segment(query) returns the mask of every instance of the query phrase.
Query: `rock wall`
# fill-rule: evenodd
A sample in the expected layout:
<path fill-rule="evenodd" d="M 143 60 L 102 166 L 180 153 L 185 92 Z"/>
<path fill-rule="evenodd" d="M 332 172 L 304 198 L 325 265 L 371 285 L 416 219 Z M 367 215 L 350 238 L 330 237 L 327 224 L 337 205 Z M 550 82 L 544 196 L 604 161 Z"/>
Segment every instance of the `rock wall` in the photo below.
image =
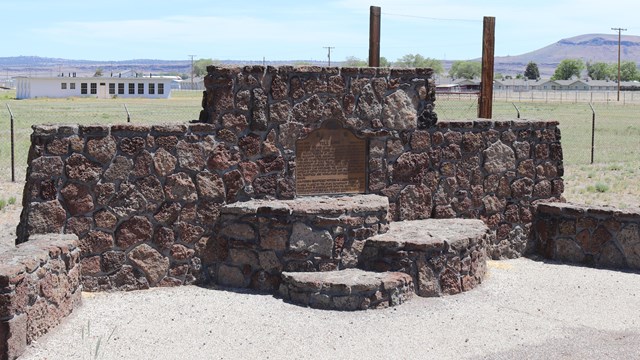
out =
<path fill-rule="evenodd" d="M 217 126 L 218 136 L 238 145 L 241 154 L 244 148 L 252 149 L 249 158 L 268 158 L 274 143 L 278 150 L 274 157 L 282 159 L 285 165 L 279 174 L 254 176 L 249 197 L 269 195 L 288 199 L 295 194 L 295 141 L 321 126 L 324 122 L 337 120 L 359 136 L 368 139 L 368 192 L 389 197 L 391 220 L 410 220 L 430 218 L 476 218 L 484 220 L 496 234 L 496 240 L 489 248 L 490 256 L 495 258 L 520 256 L 526 249 L 533 215 L 531 203 L 541 200 L 556 201 L 562 199 L 563 181 L 562 149 L 557 121 L 478 121 L 436 122 L 435 92 L 431 69 L 280 67 L 257 67 L 233 68 L 209 67 L 205 83 L 206 88 L 200 120 Z"/>
<path fill-rule="evenodd" d="M 73 235 L 50 235 L 32 236 L 30 241 L 0 254 L 0 359 L 14 359 L 24 352 L 26 346 L 60 323 L 62 319 L 71 313 L 81 302 L 80 268 L 79 264 L 80 252 L 77 246 L 77 237 Z"/>
<path fill-rule="evenodd" d="M 535 215 L 535 221 L 534 240 L 537 245 L 539 253 L 549 259 L 580 264 L 595 267 L 640 270 L 640 209 L 630 210 L 621 210 L 613 208 L 562 203 L 544 203 L 538 205 Z"/>
<path fill-rule="evenodd" d="M 497 235 L 489 248 L 491 258 L 520 256 L 526 248 L 533 218 L 532 204 L 538 200 L 553 201 L 562 196 L 562 152 L 557 122 L 478 120 L 434 123 L 434 88 L 431 69 L 271 68 L 253 67 L 228 69 L 209 67 L 199 123 L 163 125 L 34 126 L 18 241 L 26 241 L 32 233 L 72 233 L 78 235 L 82 251 L 83 281 L 86 290 L 135 289 L 210 281 L 202 261 L 218 240 L 216 225 L 222 205 L 257 198 L 291 199 L 295 197 L 295 142 L 328 121 L 336 122 L 368 141 L 367 192 L 389 198 L 391 220 L 409 220 L 431 218 L 476 218 L 484 220 Z"/>

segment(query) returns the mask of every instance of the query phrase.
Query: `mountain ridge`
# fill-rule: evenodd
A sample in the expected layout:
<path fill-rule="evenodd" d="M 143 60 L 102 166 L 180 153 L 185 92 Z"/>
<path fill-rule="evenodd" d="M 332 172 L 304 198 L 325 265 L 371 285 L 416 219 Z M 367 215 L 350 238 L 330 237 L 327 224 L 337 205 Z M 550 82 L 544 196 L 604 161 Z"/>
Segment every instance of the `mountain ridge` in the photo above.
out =
<path fill-rule="evenodd" d="M 618 35 L 612 34 L 585 34 L 563 39 L 554 43 L 533 51 L 513 56 L 496 56 L 494 60 L 494 71 L 506 74 L 523 73 L 527 64 L 532 61 L 538 65 L 542 76 L 550 76 L 558 64 L 565 59 L 580 59 L 585 62 L 594 62 L 617 63 L 618 49 Z M 622 35 L 620 44 L 622 61 L 633 61 L 640 64 L 640 36 L 628 35 Z"/>
<path fill-rule="evenodd" d="M 584 34 L 563 39 L 539 49 L 515 56 L 496 56 L 494 60 L 494 71 L 505 75 L 523 73 L 527 64 L 532 61 L 538 65 L 542 76 L 550 76 L 557 65 L 564 59 L 580 59 L 585 62 L 603 62 L 612 63 L 617 62 L 618 46 L 618 35 L 612 34 Z M 68 68 L 72 68 L 89 73 L 94 71 L 96 67 L 102 67 L 104 71 L 115 71 L 127 69 L 134 69 L 142 72 L 189 73 L 191 64 L 190 60 L 169 60 L 147 59 L 113 60 L 80 60 L 21 55 L 13 57 L 0 57 L 0 74 L 4 73 L 13 75 L 26 72 L 30 74 L 67 72 Z M 622 61 L 633 61 L 640 64 L 640 36 L 630 35 L 622 35 L 620 44 Z M 312 63 L 316 65 L 323 65 L 325 61 L 288 60 L 290 61 L 267 61 L 267 65 L 281 65 L 301 62 Z M 221 60 L 222 64 L 261 64 L 262 61 Z M 450 65 L 453 61 L 442 61 L 445 66 Z M 335 61 L 336 65 L 340 65 L 341 61 Z M 475 61 L 481 60 L 476 57 Z"/>

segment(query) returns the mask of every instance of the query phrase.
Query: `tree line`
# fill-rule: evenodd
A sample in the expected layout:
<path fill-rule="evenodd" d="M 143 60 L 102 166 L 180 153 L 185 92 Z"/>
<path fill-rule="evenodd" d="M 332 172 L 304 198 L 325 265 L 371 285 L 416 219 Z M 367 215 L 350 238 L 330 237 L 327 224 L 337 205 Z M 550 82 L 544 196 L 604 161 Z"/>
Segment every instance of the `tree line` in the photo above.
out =
<path fill-rule="evenodd" d="M 583 74 L 593 80 L 618 80 L 618 63 L 592 62 L 585 63 L 580 59 L 564 59 L 558 65 L 555 70 L 551 80 L 569 80 L 574 78 L 579 79 Z M 620 81 L 640 81 L 640 73 L 635 62 L 631 61 L 625 61 L 620 63 Z M 524 78 L 532 80 L 538 80 L 540 76 L 537 64 L 533 62 L 529 62 L 525 68 L 524 75 L 520 74 L 516 75 L 516 78 Z M 495 78 L 505 78 L 499 74 Z M 586 69 L 586 74 L 583 73 Z"/>
<path fill-rule="evenodd" d="M 552 79 L 557 80 L 567 80 L 574 77 L 579 78 L 585 69 L 588 77 L 593 80 L 618 80 L 618 63 L 590 62 L 585 63 L 579 59 L 566 59 L 561 61 L 556 69 Z M 623 61 L 620 65 L 620 81 L 640 81 L 640 73 L 635 62 L 631 61 Z"/>
<path fill-rule="evenodd" d="M 393 62 L 384 57 L 380 57 L 380 67 L 403 67 L 408 68 L 425 67 L 432 68 L 436 74 L 441 75 L 446 73 L 441 61 L 433 58 L 425 57 L 420 54 L 407 54 Z M 480 77 L 481 73 L 481 63 L 472 61 L 454 61 L 447 74 L 453 78 L 471 79 Z M 206 75 L 206 66 L 213 64 L 220 64 L 219 60 L 211 59 L 200 59 L 193 62 L 193 71 L 194 77 L 200 77 Z M 365 67 L 369 65 L 367 61 L 354 56 L 348 56 L 342 64 L 342 66 L 349 67 Z M 178 74 L 184 79 L 188 79 L 191 74 Z M 296 65 L 303 65 L 307 63 L 296 63 Z"/>
<path fill-rule="evenodd" d="M 446 72 L 441 61 L 430 57 L 425 57 L 420 54 L 407 54 L 393 62 L 389 62 L 385 57 L 380 57 L 380 67 L 387 67 L 421 68 L 425 67 L 432 68 L 437 75 L 442 75 Z M 449 77 L 459 79 L 472 79 L 480 77 L 481 73 L 481 63 L 474 61 L 454 61 L 448 72 Z M 352 67 L 364 67 L 368 66 L 368 62 L 354 56 L 348 56 L 343 63 L 343 66 Z"/>
<path fill-rule="evenodd" d="M 593 80 L 618 80 L 618 63 L 592 62 L 584 62 L 579 59 L 565 59 L 560 62 L 551 78 L 553 80 L 568 80 L 574 78 L 580 78 L 585 70 L 588 77 Z M 407 68 L 424 67 L 432 68 L 437 75 L 445 75 L 445 70 L 441 61 L 430 57 L 425 57 L 420 54 L 407 54 L 393 62 L 384 57 L 380 58 L 380 67 L 403 67 Z M 459 79 L 472 79 L 481 77 L 481 63 L 476 61 L 454 61 L 447 74 L 450 78 Z M 640 73 L 634 61 L 623 61 L 620 66 L 620 80 L 625 81 L 640 81 Z M 515 78 L 524 78 L 532 80 L 540 79 L 540 73 L 536 62 L 529 62 L 522 73 L 515 75 Z M 206 65 L 219 64 L 219 60 L 207 59 L 200 59 L 194 62 L 193 72 L 195 77 L 206 75 Z M 349 55 L 341 65 L 349 67 L 368 67 L 368 61 Z M 512 77 L 496 73 L 494 77 L 503 79 Z M 189 78 L 191 74 L 180 74 L 184 79 Z"/>

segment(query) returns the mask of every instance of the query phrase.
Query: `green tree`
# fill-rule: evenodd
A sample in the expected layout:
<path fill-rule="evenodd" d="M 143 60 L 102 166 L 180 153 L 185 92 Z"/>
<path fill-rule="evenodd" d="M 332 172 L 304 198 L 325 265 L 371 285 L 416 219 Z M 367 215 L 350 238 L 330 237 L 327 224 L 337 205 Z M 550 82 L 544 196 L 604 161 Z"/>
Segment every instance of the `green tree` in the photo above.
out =
<path fill-rule="evenodd" d="M 103 69 L 100 67 L 96 69 L 95 72 L 93 76 L 95 77 L 99 77 L 103 76 Z"/>
<path fill-rule="evenodd" d="M 480 62 L 470 61 L 454 61 L 449 71 L 449 75 L 456 80 L 457 78 L 472 79 L 480 77 L 481 73 L 481 68 L 482 66 Z"/>
<path fill-rule="evenodd" d="M 426 58 L 419 54 L 408 54 L 405 55 L 394 63 L 394 66 L 400 67 L 419 68 L 431 68 L 436 74 L 440 74 L 444 73 L 444 68 L 440 60 L 438 60 L 431 58 Z"/>
<path fill-rule="evenodd" d="M 361 59 L 354 56 L 349 56 L 345 59 L 344 66 L 349 67 L 367 67 L 368 63 L 364 60 Z"/>
<path fill-rule="evenodd" d="M 639 73 L 635 62 L 631 61 L 623 61 L 620 66 L 620 77 L 621 81 L 629 81 L 640 80 L 640 73 Z M 616 80 L 617 78 L 617 66 L 616 68 Z"/>
<path fill-rule="evenodd" d="M 368 65 L 368 61 L 363 60 L 354 56 L 349 56 L 345 59 L 344 66 L 353 67 L 367 67 Z M 379 62 L 380 62 L 380 66 L 378 67 L 390 67 L 391 65 L 389 61 L 384 57 L 380 57 Z"/>
<path fill-rule="evenodd" d="M 193 69 L 194 77 L 199 77 L 203 76 L 207 74 L 207 70 L 206 67 L 210 65 L 219 65 L 220 61 L 212 59 L 208 58 L 210 59 L 200 59 L 195 61 L 193 65 Z"/>
<path fill-rule="evenodd" d="M 536 80 L 540 78 L 540 75 L 539 70 L 537 64 L 531 61 L 527 64 L 524 74 L 524 77 L 530 80 Z"/>
<path fill-rule="evenodd" d="M 575 76 L 575 77 L 579 78 L 581 73 L 585 68 L 583 61 L 579 59 L 565 59 L 560 62 L 558 66 L 555 70 L 554 74 L 551 79 L 554 80 L 568 80 Z"/>
<path fill-rule="evenodd" d="M 603 62 L 599 62 L 593 63 L 588 62 L 586 65 L 587 73 L 588 77 L 594 80 L 603 80 L 610 79 L 614 78 L 614 72 L 616 73 L 615 78 L 617 78 L 617 65 L 614 70 L 611 65 Z"/>

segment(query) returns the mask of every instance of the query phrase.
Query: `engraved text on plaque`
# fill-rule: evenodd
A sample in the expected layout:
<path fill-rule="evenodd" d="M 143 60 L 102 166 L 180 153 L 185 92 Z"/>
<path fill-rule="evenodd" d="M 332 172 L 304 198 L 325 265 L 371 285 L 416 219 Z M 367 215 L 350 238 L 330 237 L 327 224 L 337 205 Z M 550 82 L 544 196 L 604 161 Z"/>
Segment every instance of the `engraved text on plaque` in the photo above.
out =
<path fill-rule="evenodd" d="M 336 194 L 349 193 L 364 193 L 366 189 L 366 140 L 357 138 L 351 131 L 344 129 L 329 129 L 321 128 L 310 133 L 309 137 L 296 141 L 296 191 L 298 195 Z"/>

